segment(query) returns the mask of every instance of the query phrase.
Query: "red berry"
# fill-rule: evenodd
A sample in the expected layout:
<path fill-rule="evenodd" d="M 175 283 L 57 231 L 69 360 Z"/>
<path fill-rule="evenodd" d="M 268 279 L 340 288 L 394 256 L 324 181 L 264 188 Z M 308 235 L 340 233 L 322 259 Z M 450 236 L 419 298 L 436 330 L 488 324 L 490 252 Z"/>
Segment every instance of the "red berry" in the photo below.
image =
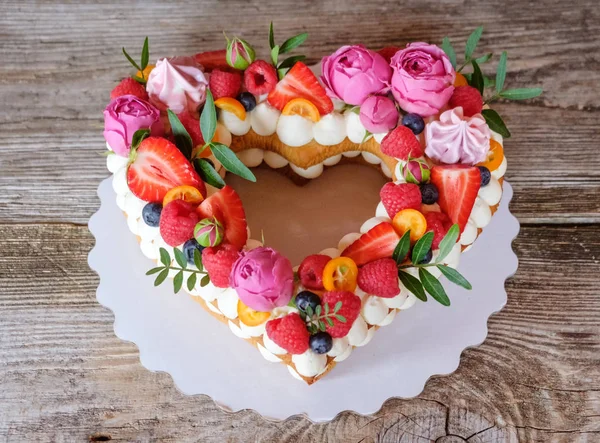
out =
<path fill-rule="evenodd" d="M 483 100 L 481 95 L 477 89 L 471 86 L 460 86 L 455 88 L 452 96 L 449 101 L 449 108 L 462 107 L 464 116 L 469 117 L 482 112 L 483 106 Z"/>
<path fill-rule="evenodd" d="M 389 63 L 391 59 L 396 53 L 397 52 L 403 48 L 393 46 L 389 46 L 381 49 L 376 52 L 379 54 Z"/>
<path fill-rule="evenodd" d="M 390 258 L 384 258 L 369 263 L 363 266 L 359 269 L 358 280 L 358 286 L 366 293 L 386 298 L 390 298 L 399 294 L 400 290 L 398 280 L 398 268 L 396 262 Z"/>
<path fill-rule="evenodd" d="M 400 125 L 386 135 L 383 139 L 380 146 L 383 153 L 392 157 L 402 160 L 407 161 L 409 156 L 415 158 L 423 156 L 423 149 L 419 141 L 411 129 L 405 126 Z"/>
<path fill-rule="evenodd" d="M 409 208 L 419 210 L 421 206 L 421 194 L 419 186 L 415 184 L 409 183 L 396 184 L 396 183 L 389 182 L 384 185 L 380 191 L 380 198 L 390 218 L 393 218 L 401 210 Z"/>
<path fill-rule="evenodd" d="M 303 260 L 298 269 L 298 272 L 301 283 L 304 288 L 316 290 L 323 289 L 323 273 L 325 266 L 331 259 L 328 255 L 316 254 L 308 256 Z"/>
<path fill-rule="evenodd" d="M 196 54 L 194 57 L 197 63 L 199 63 L 203 68 L 204 72 L 210 72 L 216 69 L 229 69 L 229 66 L 226 61 L 226 51 L 224 48 L 223 50 L 209 51 Z"/>
<path fill-rule="evenodd" d="M 239 251 L 246 243 L 248 238 L 246 217 L 242 202 L 239 196 L 231 186 L 226 185 L 220 190 L 204 200 L 196 210 L 202 219 L 215 217 L 223 225 L 224 233 L 224 238 L 223 242 L 232 245 Z"/>
<path fill-rule="evenodd" d="M 133 95 L 143 100 L 148 100 L 148 95 L 143 85 L 142 85 L 132 78 L 129 77 L 122 80 L 111 92 L 111 99 L 113 99 L 125 95 Z"/>
<path fill-rule="evenodd" d="M 255 60 L 244 72 L 244 84 L 247 91 L 257 96 L 271 92 L 275 87 L 278 81 L 277 73 L 274 67 L 270 64 L 263 60 Z"/>
<path fill-rule="evenodd" d="M 195 206 L 183 200 L 173 200 L 162 209 L 159 225 L 160 233 L 166 244 L 174 247 L 182 244 L 193 237 L 195 227 L 199 220 L 199 216 L 195 211 Z"/>
<path fill-rule="evenodd" d="M 330 291 L 324 293 L 321 299 L 321 303 L 323 307 L 323 313 L 325 304 L 329 304 L 329 312 L 333 312 L 337 303 L 342 302 L 341 307 L 336 314 L 344 317 L 346 321 L 342 322 L 338 320 L 334 317 L 330 317 L 333 322 L 334 326 L 330 326 L 328 322 L 326 322 L 326 331 L 334 338 L 340 338 L 346 336 L 360 312 L 362 303 L 360 298 L 352 292 L 344 291 Z"/>
<path fill-rule="evenodd" d="M 343 251 L 341 256 L 350 258 L 359 266 L 363 265 L 370 262 L 378 259 L 391 257 L 395 248 L 399 242 L 400 238 L 392 225 L 386 222 L 382 222 L 363 234 Z"/>
<path fill-rule="evenodd" d="M 189 112 L 185 112 L 178 115 L 180 121 L 187 131 L 192 139 L 193 146 L 203 146 L 205 143 L 200 129 L 199 120 L 193 116 Z"/>
<path fill-rule="evenodd" d="M 241 87 L 242 80 L 239 72 L 230 72 L 217 69 L 211 73 L 209 81 L 209 87 L 215 100 L 224 97 L 229 97 L 236 98 Z"/>
<path fill-rule="evenodd" d="M 208 274 L 213 285 L 222 288 L 226 288 L 230 286 L 230 276 L 233 265 L 241 255 L 237 249 L 230 245 L 225 244 L 218 247 L 211 247 L 205 248 L 202 252 L 202 263 Z"/>
<path fill-rule="evenodd" d="M 296 313 L 292 313 L 282 317 L 271 320 L 266 323 L 266 331 L 268 338 L 291 354 L 303 354 L 309 347 L 309 333 L 306 327 L 305 321 Z"/>
<path fill-rule="evenodd" d="M 439 244 L 446 234 L 451 225 L 450 219 L 443 213 L 439 212 L 430 212 L 424 214 L 425 218 L 427 222 L 427 231 L 434 231 L 434 237 L 432 245 L 432 249 L 437 249 L 439 246 Z"/>

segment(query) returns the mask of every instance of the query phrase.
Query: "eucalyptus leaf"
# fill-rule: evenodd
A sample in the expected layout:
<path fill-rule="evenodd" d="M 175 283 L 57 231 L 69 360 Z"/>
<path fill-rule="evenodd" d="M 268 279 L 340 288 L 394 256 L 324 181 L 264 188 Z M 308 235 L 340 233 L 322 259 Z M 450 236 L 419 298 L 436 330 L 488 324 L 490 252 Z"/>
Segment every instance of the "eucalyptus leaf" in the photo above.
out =
<path fill-rule="evenodd" d="M 174 293 L 176 294 L 181 290 L 183 283 L 184 276 L 183 271 L 184 270 L 180 270 L 175 276 L 173 280 Z"/>
<path fill-rule="evenodd" d="M 150 129 L 139 129 L 133 134 L 132 139 L 131 148 L 133 149 L 137 149 L 141 142 L 150 135 L 151 132 Z"/>
<path fill-rule="evenodd" d="M 420 238 L 416 243 L 413 248 L 412 255 L 411 259 L 413 264 L 417 265 L 423 260 L 432 247 L 432 243 L 434 238 L 434 231 L 429 231 Z"/>
<path fill-rule="evenodd" d="M 203 270 L 203 266 L 201 254 L 199 250 L 195 248 L 193 256 L 195 266 L 199 269 L 198 270 L 202 272 Z"/>
<path fill-rule="evenodd" d="M 304 55 L 295 55 L 297 56 L 292 56 L 287 58 L 281 62 L 278 66 L 278 69 L 291 68 L 297 61 L 301 61 L 305 59 L 307 57 Z"/>
<path fill-rule="evenodd" d="M 454 69 L 455 67 L 455 70 L 457 65 L 456 62 L 456 53 L 448 37 L 444 37 L 441 47 L 448 57 Z"/>
<path fill-rule="evenodd" d="M 169 274 L 169 270 L 165 268 L 164 270 L 159 273 L 154 282 L 154 286 L 158 286 L 162 283 L 163 283 L 166 278 L 167 278 Z"/>
<path fill-rule="evenodd" d="M 297 35 L 286 40 L 281 46 L 278 53 L 286 53 L 296 48 L 306 41 L 308 34 L 306 33 L 302 33 Z"/>
<path fill-rule="evenodd" d="M 256 182 L 256 178 L 250 169 L 243 164 L 232 150 L 225 145 L 220 143 L 211 143 L 211 150 L 216 159 L 221 163 L 226 170 L 252 182 Z"/>
<path fill-rule="evenodd" d="M 191 137 L 177 116 L 172 110 L 168 109 L 167 112 L 169 121 L 174 138 L 174 142 L 177 147 L 188 160 L 192 158 L 193 144 Z"/>
<path fill-rule="evenodd" d="M 410 247 L 410 230 L 405 232 L 399 241 L 394 250 L 392 257 L 399 266 L 402 263 L 406 257 L 409 251 Z"/>
<path fill-rule="evenodd" d="M 274 35 L 273 22 L 270 22 L 269 35 L 269 45 L 270 49 L 273 49 L 275 46 Z"/>
<path fill-rule="evenodd" d="M 448 280 L 466 289 L 471 290 L 472 286 L 456 269 L 449 267 L 445 265 L 437 265 L 437 267 Z"/>
<path fill-rule="evenodd" d="M 403 271 L 399 271 L 398 276 L 401 282 L 405 287 L 408 291 L 415 295 L 420 301 L 426 302 L 427 298 L 422 285 L 420 281 L 409 273 Z"/>
<path fill-rule="evenodd" d="M 423 286 L 428 293 L 437 301 L 441 304 L 445 306 L 450 306 L 450 301 L 443 287 L 439 281 L 428 271 L 424 268 L 419 268 L 419 277 Z"/>
<path fill-rule="evenodd" d="M 171 263 L 171 258 L 167 250 L 166 249 L 161 247 L 159 250 L 160 258 L 161 263 L 166 267 L 170 267 Z"/>
<path fill-rule="evenodd" d="M 476 28 L 468 38 L 465 49 L 465 59 L 470 60 L 474 52 L 481 37 L 483 30 L 483 26 L 479 26 L 481 27 Z"/>
<path fill-rule="evenodd" d="M 207 286 L 210 282 L 210 277 L 208 275 L 204 275 L 201 280 L 200 285 L 202 287 L 203 287 Z"/>
<path fill-rule="evenodd" d="M 506 138 L 509 138 L 511 135 L 504 122 L 500 116 L 495 110 L 491 109 L 483 109 L 482 113 L 490 129 L 501 135 Z"/>
<path fill-rule="evenodd" d="M 207 90 L 205 103 L 200 117 L 200 127 L 203 138 L 206 143 L 210 143 L 214 136 L 216 130 L 217 124 L 216 108 L 215 108 L 213 96 L 210 90 Z"/>
<path fill-rule="evenodd" d="M 496 93 L 500 93 L 504 86 L 506 76 L 507 66 L 507 52 L 503 51 L 500 58 L 497 69 L 496 76 L 495 87 Z"/>
<path fill-rule="evenodd" d="M 511 89 L 505 90 L 499 93 L 500 97 L 511 100 L 523 100 L 533 98 L 541 95 L 543 91 L 542 88 L 517 88 L 515 89 Z"/>
<path fill-rule="evenodd" d="M 441 263 L 444 258 L 449 254 L 455 245 L 458 239 L 460 234 L 460 230 L 458 224 L 453 224 L 439 244 L 439 253 L 437 258 L 436 263 Z"/>
<path fill-rule="evenodd" d="M 163 267 L 155 267 L 146 272 L 146 275 L 151 275 L 159 272 L 163 270 L 165 268 Z"/>
<path fill-rule="evenodd" d="M 194 288 L 196 284 L 197 280 L 197 274 L 195 273 L 193 273 L 188 277 L 187 282 L 187 289 L 191 292 Z"/>
<path fill-rule="evenodd" d="M 200 176 L 203 181 L 210 185 L 219 189 L 223 188 L 225 184 L 224 180 L 214 168 L 210 162 L 203 158 L 199 158 L 194 160 L 193 164 L 196 171 Z"/>
<path fill-rule="evenodd" d="M 122 51 L 123 53 L 127 59 L 130 63 L 132 65 L 137 69 L 141 71 L 143 71 L 142 70 L 138 64 L 133 60 L 127 52 L 123 46 Z"/>
<path fill-rule="evenodd" d="M 149 58 L 149 40 L 147 36 L 146 37 L 143 46 L 141 56 L 141 71 L 142 71 L 148 66 Z M 143 76 L 143 71 L 142 74 Z"/>
<path fill-rule="evenodd" d="M 474 60 L 470 63 L 472 63 L 473 69 L 473 73 L 470 81 L 470 85 L 478 90 L 483 97 L 484 85 L 484 81 L 482 72 L 477 62 Z"/>
<path fill-rule="evenodd" d="M 272 62 L 274 66 L 277 66 L 280 47 L 277 45 L 272 48 L 270 53 Z"/>
<path fill-rule="evenodd" d="M 175 260 L 183 270 L 187 268 L 187 259 L 185 255 L 180 249 L 176 248 L 173 249 Z"/>

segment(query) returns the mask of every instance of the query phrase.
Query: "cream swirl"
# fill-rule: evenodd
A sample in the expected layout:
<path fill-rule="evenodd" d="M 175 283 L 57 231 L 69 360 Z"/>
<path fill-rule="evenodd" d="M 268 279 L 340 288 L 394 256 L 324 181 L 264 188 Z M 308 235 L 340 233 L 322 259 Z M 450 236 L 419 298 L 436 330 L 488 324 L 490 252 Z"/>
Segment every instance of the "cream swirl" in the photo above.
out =
<path fill-rule="evenodd" d="M 474 164 L 484 161 L 490 148 L 491 131 L 481 114 L 476 114 L 471 117 L 464 117 L 462 106 L 441 113 L 439 121 L 432 121 L 426 125 L 426 147 L 425 152 L 428 157 L 446 164 L 460 163 L 465 164 Z"/>
<path fill-rule="evenodd" d="M 208 82 L 199 64 L 191 57 L 175 57 L 159 59 L 149 76 L 146 87 L 151 102 L 161 110 L 171 109 L 176 114 L 186 111 L 195 112 L 201 104 L 205 101 Z"/>

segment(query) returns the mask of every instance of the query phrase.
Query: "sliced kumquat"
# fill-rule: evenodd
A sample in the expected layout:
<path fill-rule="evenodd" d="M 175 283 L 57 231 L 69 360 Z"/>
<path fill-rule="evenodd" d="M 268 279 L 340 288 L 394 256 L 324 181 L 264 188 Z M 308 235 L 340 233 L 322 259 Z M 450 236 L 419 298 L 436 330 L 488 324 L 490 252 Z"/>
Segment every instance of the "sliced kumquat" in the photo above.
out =
<path fill-rule="evenodd" d="M 148 80 L 148 78 L 150 74 L 150 72 L 154 69 L 155 65 L 151 64 L 150 64 L 146 66 L 146 68 L 142 71 L 137 71 L 136 76 L 143 79 Z M 142 78 L 142 73 L 143 71 L 143 76 Z"/>
<path fill-rule="evenodd" d="M 353 292 L 357 286 L 358 268 L 355 262 L 351 259 L 347 257 L 340 257 L 330 260 L 325 267 L 323 273 L 323 285 L 326 291 L 348 291 Z"/>
<path fill-rule="evenodd" d="M 490 149 L 487 155 L 487 160 L 476 165 L 479 166 L 484 166 L 491 171 L 493 171 L 499 168 L 504 158 L 503 148 L 501 144 L 495 140 L 490 140 Z"/>
<path fill-rule="evenodd" d="M 399 211 L 395 216 L 392 222 L 392 224 L 398 235 L 402 236 L 410 230 L 410 239 L 411 243 L 415 243 L 417 241 L 426 233 L 427 227 L 427 222 L 423 214 L 417 210 L 409 208 Z"/>
<path fill-rule="evenodd" d="M 463 86 L 467 86 L 468 84 L 468 82 L 464 75 L 463 75 L 460 73 L 456 73 L 454 84 L 455 87 Z"/>
<path fill-rule="evenodd" d="M 238 317 L 241 322 L 247 326 L 253 327 L 264 323 L 268 320 L 270 316 L 270 312 L 263 312 L 254 310 L 246 305 L 240 300 L 238 300 L 237 309 Z"/>
<path fill-rule="evenodd" d="M 229 97 L 223 97 L 218 99 L 214 102 L 215 106 L 220 109 L 226 111 L 233 113 L 238 119 L 242 120 L 246 120 L 246 111 L 243 105 L 237 100 L 233 98 Z"/>
<path fill-rule="evenodd" d="M 189 185 L 182 185 L 171 189 L 165 195 L 163 202 L 163 207 L 169 203 L 174 200 L 183 200 L 189 203 L 196 205 L 201 203 L 204 199 L 204 198 L 200 191 L 194 187 Z"/>
<path fill-rule="evenodd" d="M 306 99 L 302 98 L 296 98 L 289 101 L 285 106 L 282 111 L 282 115 L 298 115 L 313 121 L 314 122 L 318 122 L 320 118 L 320 115 L 317 107 L 310 101 Z"/>

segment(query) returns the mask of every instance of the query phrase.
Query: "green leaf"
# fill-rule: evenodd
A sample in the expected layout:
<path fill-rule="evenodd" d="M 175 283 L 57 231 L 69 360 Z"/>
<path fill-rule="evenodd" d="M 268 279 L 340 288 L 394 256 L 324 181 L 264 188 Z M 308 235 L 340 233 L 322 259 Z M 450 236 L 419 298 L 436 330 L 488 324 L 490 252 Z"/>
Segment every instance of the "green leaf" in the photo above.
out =
<path fill-rule="evenodd" d="M 178 272 L 175 276 L 173 280 L 174 292 L 176 294 L 181 290 L 183 282 L 183 270 Z"/>
<path fill-rule="evenodd" d="M 158 286 L 162 283 L 163 283 L 166 278 L 167 278 L 169 274 L 169 270 L 165 268 L 162 272 L 159 273 L 154 282 L 154 286 Z"/>
<path fill-rule="evenodd" d="M 287 67 L 282 69 L 277 69 L 278 79 L 281 80 L 284 78 L 288 71 Z"/>
<path fill-rule="evenodd" d="M 420 238 L 416 243 L 413 248 L 411 260 L 416 265 L 420 263 L 425 257 L 431 248 L 434 236 L 433 231 L 429 231 Z"/>
<path fill-rule="evenodd" d="M 330 327 L 334 327 L 334 323 L 332 319 L 330 317 L 326 317 L 326 320 L 328 324 Z"/>
<path fill-rule="evenodd" d="M 123 46 L 122 51 L 123 53 L 127 59 L 130 63 L 132 65 L 137 69 L 141 71 L 143 71 L 142 70 L 138 64 L 131 58 Z"/>
<path fill-rule="evenodd" d="M 452 46 L 448 37 L 444 37 L 441 47 L 448 57 L 454 69 L 455 68 L 456 70 L 456 54 L 454 49 Z"/>
<path fill-rule="evenodd" d="M 406 257 L 409 251 L 410 247 L 410 229 L 402 236 L 394 250 L 392 257 L 399 266 L 402 263 Z"/>
<path fill-rule="evenodd" d="M 507 66 L 507 52 L 503 51 L 500 58 L 498 65 L 496 74 L 495 87 L 496 93 L 500 93 L 504 86 L 506 76 Z"/>
<path fill-rule="evenodd" d="M 195 273 L 193 273 L 188 277 L 187 282 L 187 287 L 189 291 L 192 291 L 196 284 L 197 280 L 197 274 Z"/>
<path fill-rule="evenodd" d="M 439 244 L 439 253 L 437 258 L 436 263 L 441 263 L 444 258 L 449 254 L 456 243 L 458 239 L 460 234 L 460 230 L 458 224 L 453 224 Z"/>
<path fill-rule="evenodd" d="M 130 77 L 132 78 L 139 83 L 143 85 L 146 85 L 147 82 L 146 79 L 143 78 L 136 75 L 134 75 Z"/>
<path fill-rule="evenodd" d="M 210 277 L 208 275 L 204 275 L 201 280 L 200 285 L 202 287 L 203 287 L 207 286 L 210 282 Z"/>
<path fill-rule="evenodd" d="M 308 37 L 308 33 L 302 33 L 297 35 L 286 40 L 281 46 L 278 53 L 286 53 L 294 49 L 299 46 L 306 41 L 307 37 Z"/>
<path fill-rule="evenodd" d="M 315 313 L 317 317 L 321 316 L 322 312 L 322 308 L 321 305 L 317 305 L 315 311 Z"/>
<path fill-rule="evenodd" d="M 424 268 L 419 268 L 419 277 L 423 286 L 428 293 L 437 301 L 443 305 L 448 306 L 450 305 L 450 301 L 443 287 L 439 281 L 428 271 Z"/>
<path fill-rule="evenodd" d="M 483 26 L 479 26 L 481 27 L 476 28 L 469 37 L 466 43 L 465 52 L 465 59 L 470 60 L 474 52 L 481 37 L 483 30 Z"/>
<path fill-rule="evenodd" d="M 486 109 L 481 112 L 490 128 L 490 129 L 501 135 L 506 138 L 509 138 L 511 135 L 504 122 L 500 116 L 495 110 L 491 109 Z"/>
<path fill-rule="evenodd" d="M 340 310 L 342 306 L 342 302 L 340 301 L 338 301 L 335 305 L 333 311 L 335 315 L 339 310 Z"/>
<path fill-rule="evenodd" d="M 485 63 L 489 61 L 493 55 L 493 53 L 488 53 L 484 55 L 475 59 L 476 62 L 480 65 Z"/>
<path fill-rule="evenodd" d="M 168 268 L 171 264 L 171 258 L 167 250 L 161 247 L 159 250 L 160 256 L 160 260 L 163 265 Z"/>
<path fill-rule="evenodd" d="M 186 269 L 187 267 L 187 259 L 185 255 L 180 249 L 176 248 L 173 249 L 175 259 L 181 268 Z"/>
<path fill-rule="evenodd" d="M 270 49 L 273 49 L 275 46 L 274 35 L 273 22 L 270 23 L 269 34 L 269 45 Z"/>
<path fill-rule="evenodd" d="M 324 332 L 326 331 L 326 327 L 324 321 L 320 320 L 318 320 L 319 329 Z"/>
<path fill-rule="evenodd" d="M 484 86 L 484 82 L 483 75 L 479 66 L 477 62 L 474 60 L 472 61 L 473 69 L 473 73 L 471 77 L 470 85 L 478 90 L 483 97 Z"/>
<path fill-rule="evenodd" d="M 165 268 L 163 267 L 155 267 L 146 272 L 146 275 L 151 275 L 159 272 L 163 270 Z"/>
<path fill-rule="evenodd" d="M 326 316 L 329 315 L 329 304 L 327 303 L 325 303 L 324 310 Z"/>
<path fill-rule="evenodd" d="M 193 143 L 191 138 L 189 134 L 175 113 L 168 109 L 167 112 L 169 121 L 174 138 L 175 144 L 185 157 L 189 160 L 191 159 L 193 147 Z"/>
<path fill-rule="evenodd" d="M 214 136 L 216 130 L 217 124 L 217 120 L 216 111 L 212 94 L 210 90 L 206 90 L 206 99 L 200 118 L 200 127 L 203 138 L 206 143 L 210 143 Z"/>
<path fill-rule="evenodd" d="M 448 280 L 466 289 L 471 290 L 472 286 L 456 269 L 449 267 L 445 265 L 437 265 L 437 267 Z"/>
<path fill-rule="evenodd" d="M 250 169 L 243 164 L 231 149 L 229 149 L 226 145 L 219 143 L 211 143 L 211 150 L 216 159 L 221 163 L 226 170 L 252 182 L 256 182 L 256 178 Z"/>
<path fill-rule="evenodd" d="M 142 71 L 148 66 L 149 58 L 149 43 L 147 35 L 146 37 L 143 46 L 141 56 L 141 71 Z M 143 76 L 143 71 L 142 74 Z"/>
<path fill-rule="evenodd" d="M 225 186 L 225 182 L 219 174 L 214 168 L 210 162 L 203 158 L 199 158 L 194 160 L 194 167 L 204 182 L 219 189 L 223 188 Z"/>
<path fill-rule="evenodd" d="M 347 321 L 345 317 L 339 314 L 335 314 L 335 318 L 340 322 L 342 323 L 346 323 L 346 321 Z"/>
<path fill-rule="evenodd" d="M 484 89 L 491 88 L 495 86 L 495 79 L 490 78 L 484 75 L 483 77 L 484 83 Z"/>
<path fill-rule="evenodd" d="M 278 69 L 284 69 L 291 68 L 297 61 L 301 61 L 305 59 L 307 57 L 303 55 L 295 55 L 297 56 L 292 56 L 284 60 L 278 65 Z"/>
<path fill-rule="evenodd" d="M 399 271 L 398 276 L 400 280 L 407 290 L 413 294 L 419 299 L 424 302 L 426 302 L 427 298 L 422 285 L 420 281 L 409 273 L 403 271 Z"/>
<path fill-rule="evenodd" d="M 203 266 L 201 254 L 199 250 L 195 248 L 193 256 L 195 266 L 197 267 L 199 271 L 203 271 Z"/>
<path fill-rule="evenodd" d="M 275 45 L 277 46 L 273 47 L 270 53 L 272 62 L 274 66 L 277 66 L 278 60 L 279 51 L 280 49 L 278 45 Z"/>
<path fill-rule="evenodd" d="M 133 149 L 137 149 L 141 142 L 150 135 L 151 131 L 148 129 L 139 129 L 133 134 L 132 139 L 131 148 Z"/>
<path fill-rule="evenodd" d="M 311 317 L 315 314 L 314 313 L 312 306 L 308 305 L 307 304 L 305 311 L 308 316 Z"/>
<path fill-rule="evenodd" d="M 533 98 L 538 96 L 542 94 L 542 88 L 518 88 L 516 89 L 511 89 L 505 90 L 499 93 L 500 97 L 511 100 L 523 100 Z"/>

